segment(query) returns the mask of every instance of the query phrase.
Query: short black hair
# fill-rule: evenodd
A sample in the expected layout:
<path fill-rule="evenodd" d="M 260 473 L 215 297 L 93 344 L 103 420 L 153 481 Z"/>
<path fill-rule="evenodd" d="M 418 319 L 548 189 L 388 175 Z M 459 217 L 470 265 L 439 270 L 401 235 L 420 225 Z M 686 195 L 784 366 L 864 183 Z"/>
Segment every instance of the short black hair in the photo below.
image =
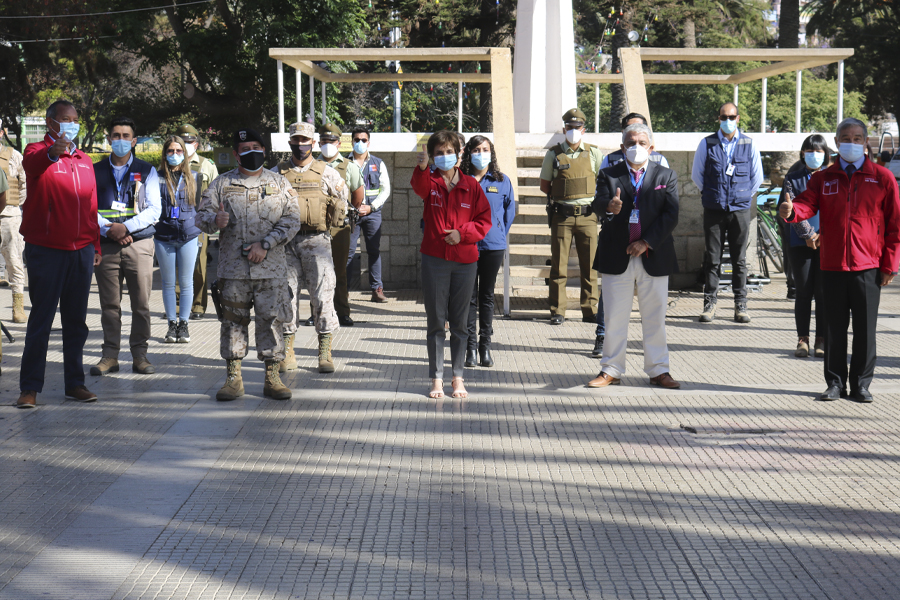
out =
<path fill-rule="evenodd" d="M 717 114 L 721 114 L 723 108 L 730 105 L 730 106 L 734 106 L 736 114 L 740 115 L 738 107 L 734 102 L 730 102 L 723 103 L 719 108 Z"/>
<path fill-rule="evenodd" d="M 125 116 L 118 116 L 113 118 L 110 122 L 109 127 L 110 134 L 114 128 L 118 126 L 126 126 L 130 127 L 132 131 L 132 135 L 136 135 L 136 125 L 133 119 L 129 117 Z"/>
<path fill-rule="evenodd" d="M 621 126 L 623 130 L 627 127 L 629 121 L 633 119 L 640 119 L 644 125 L 648 125 L 647 119 L 642 115 L 638 113 L 634 112 L 628 114 L 623 118 L 621 122 Z"/>
<path fill-rule="evenodd" d="M 352 130 L 351 135 L 351 139 L 360 133 L 364 133 L 367 135 L 367 139 L 371 141 L 371 133 L 368 128 L 358 126 Z"/>
<path fill-rule="evenodd" d="M 435 149 L 439 146 L 450 145 L 454 148 L 456 154 L 459 155 L 461 151 L 460 136 L 457 132 L 446 130 L 440 130 L 431 135 L 428 140 L 427 145 L 428 155 L 433 158 Z"/>
<path fill-rule="evenodd" d="M 63 107 L 69 107 L 76 110 L 74 104 L 67 100 L 59 99 L 51 104 L 47 109 L 46 114 L 46 118 L 54 119 L 54 121 L 59 109 Z"/>

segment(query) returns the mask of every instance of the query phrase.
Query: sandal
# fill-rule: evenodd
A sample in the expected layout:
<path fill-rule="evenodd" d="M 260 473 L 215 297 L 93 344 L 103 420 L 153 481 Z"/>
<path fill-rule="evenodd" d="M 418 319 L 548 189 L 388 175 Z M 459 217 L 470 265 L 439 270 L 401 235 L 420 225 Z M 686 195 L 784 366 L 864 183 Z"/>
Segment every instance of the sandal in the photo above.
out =
<path fill-rule="evenodd" d="M 465 389 L 463 385 L 463 377 L 455 377 L 452 379 L 452 383 L 454 390 L 451 397 L 459 399 L 464 399 L 468 397 L 468 393 Z M 459 385 L 459 390 L 457 387 L 457 382 Z"/>
<path fill-rule="evenodd" d="M 443 383 L 441 379 L 432 379 L 433 387 L 429 394 L 429 398 L 434 399 L 439 399 L 444 397 L 443 387 Z"/>

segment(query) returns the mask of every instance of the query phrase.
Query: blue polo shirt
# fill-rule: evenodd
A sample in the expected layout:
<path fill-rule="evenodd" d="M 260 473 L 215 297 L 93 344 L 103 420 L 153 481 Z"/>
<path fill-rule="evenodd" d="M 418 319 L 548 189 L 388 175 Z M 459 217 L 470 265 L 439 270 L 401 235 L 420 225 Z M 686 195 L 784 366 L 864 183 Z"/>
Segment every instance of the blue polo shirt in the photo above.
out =
<path fill-rule="evenodd" d="M 492 213 L 492 226 L 482 241 L 478 243 L 479 250 L 504 250 L 508 244 L 508 234 L 516 213 L 516 206 L 513 189 L 509 177 L 503 174 L 500 180 L 495 180 L 489 171 L 481 180 L 480 184 L 490 204 Z"/>

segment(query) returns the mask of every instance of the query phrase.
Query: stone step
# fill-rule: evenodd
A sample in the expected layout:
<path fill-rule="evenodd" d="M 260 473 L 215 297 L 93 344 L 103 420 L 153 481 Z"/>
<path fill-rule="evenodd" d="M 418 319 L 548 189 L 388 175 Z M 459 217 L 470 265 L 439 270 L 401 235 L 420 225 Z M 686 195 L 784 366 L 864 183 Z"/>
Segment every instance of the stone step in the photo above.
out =
<path fill-rule="evenodd" d="M 513 223 L 510 229 L 510 234 L 519 235 L 546 236 L 550 236 L 550 228 L 545 224 L 531 224 Z"/>
<path fill-rule="evenodd" d="M 509 248 L 510 250 L 510 254 L 549 257 L 551 256 L 551 249 L 549 244 L 510 244 Z"/>
<path fill-rule="evenodd" d="M 517 214 L 521 215 L 542 216 L 546 218 L 547 213 L 546 212 L 545 203 L 543 204 L 519 204 L 517 207 Z"/>
<path fill-rule="evenodd" d="M 517 199 L 520 203 L 526 199 L 533 200 L 537 199 L 542 202 L 546 202 L 546 195 L 541 191 L 539 186 L 532 186 L 520 185 L 518 188 L 518 197 Z"/>
<path fill-rule="evenodd" d="M 510 266 L 510 273 L 511 277 L 528 277 L 536 279 L 544 279 L 549 278 L 551 267 L 549 266 L 528 265 Z M 580 277 L 580 268 L 570 266 L 567 270 L 567 276 L 570 278 L 576 278 Z"/>

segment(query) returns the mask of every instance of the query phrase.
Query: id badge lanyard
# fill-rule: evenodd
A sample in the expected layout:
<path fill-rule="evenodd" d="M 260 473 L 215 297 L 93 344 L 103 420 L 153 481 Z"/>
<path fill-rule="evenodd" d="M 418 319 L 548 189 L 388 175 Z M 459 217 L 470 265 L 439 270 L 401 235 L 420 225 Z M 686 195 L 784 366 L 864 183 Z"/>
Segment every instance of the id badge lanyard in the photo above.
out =
<path fill-rule="evenodd" d="M 639 198 L 643 180 L 646 175 L 646 170 L 643 170 L 636 182 L 633 176 L 633 174 L 629 169 L 629 175 L 633 186 L 634 198 L 633 202 L 634 206 L 631 213 L 629 220 L 630 223 L 639 223 Z"/>
<path fill-rule="evenodd" d="M 170 205 L 170 217 L 173 219 L 178 219 L 180 216 L 180 204 L 184 197 L 185 192 L 184 183 L 184 178 L 181 174 L 176 192 L 175 205 Z"/>

